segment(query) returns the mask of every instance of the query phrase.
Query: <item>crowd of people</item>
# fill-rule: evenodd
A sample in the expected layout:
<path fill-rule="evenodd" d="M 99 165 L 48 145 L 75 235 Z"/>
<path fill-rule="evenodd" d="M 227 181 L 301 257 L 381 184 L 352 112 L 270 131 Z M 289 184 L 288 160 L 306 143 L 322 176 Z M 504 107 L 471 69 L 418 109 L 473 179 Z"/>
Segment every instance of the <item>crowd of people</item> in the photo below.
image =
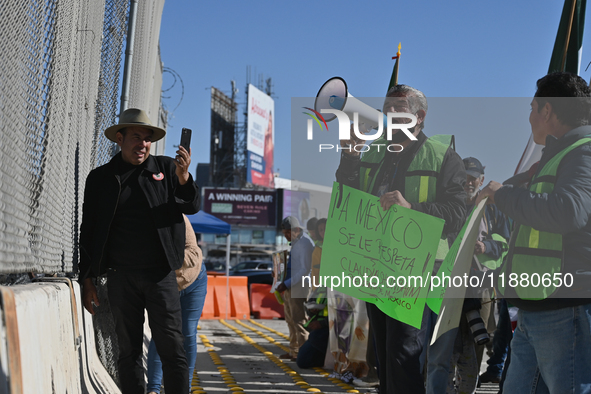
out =
<path fill-rule="evenodd" d="M 366 154 L 351 148 L 364 142 L 353 134 L 350 140 L 341 140 L 342 152 L 336 175 L 337 182 L 377 196 L 384 211 L 397 205 L 444 219 L 445 223 L 432 274 L 436 275 L 443 259 L 475 205 L 487 197 L 487 204 L 478 229 L 469 276 L 493 276 L 495 285 L 489 288 L 467 288 L 458 325 L 431 342 L 438 314 L 425 308 L 420 328 L 413 327 L 389 316 L 374 305 L 328 289 L 314 289 L 310 292 L 308 313 L 315 322 L 322 318 L 322 323 L 309 326 L 311 333 L 320 332 L 291 354 L 302 368 L 325 365 L 324 353 L 331 355 L 335 370 L 331 376 L 385 393 L 473 393 L 481 383 L 499 383 L 499 393 L 591 393 L 591 241 L 591 88 L 581 77 L 567 73 L 552 73 L 538 80 L 529 120 L 535 142 L 545 146 L 541 159 L 525 172 L 500 183 L 491 180 L 483 189 L 485 166 L 475 157 L 459 158 L 448 138 L 424 135 L 423 128 L 428 109 L 427 99 L 418 89 L 398 84 L 388 91 L 382 112 L 413 114 L 417 119 L 413 132 L 415 142 L 396 132 L 388 142 L 382 136 L 370 144 Z M 321 253 L 323 239 L 313 224 L 307 228 Z M 403 147 L 399 153 L 370 148 L 393 142 Z M 488 355 L 486 372 L 479 374 L 485 350 Z M 533 283 L 535 277 L 552 278 L 540 286 Z M 330 255 L 321 261 L 331 265 Z M 417 181 L 424 176 L 433 181 Z M 313 261 L 311 251 L 306 261 Z M 304 271 L 310 272 L 309 262 Z"/>
<path fill-rule="evenodd" d="M 485 198 L 487 205 L 479 226 L 469 276 L 498 274 L 519 280 L 505 281 L 487 289 L 468 289 L 458 325 L 431 342 L 439 312 L 425 308 L 419 328 L 394 319 L 374 305 L 322 287 L 312 288 L 302 293 L 303 276 L 318 275 L 321 265 L 332 261 L 322 251 L 327 219 L 309 220 L 306 231 L 295 217 L 287 216 L 280 225 L 284 236 L 291 244 L 286 279 L 276 288 L 283 296 L 291 350 L 280 358 L 297 362 L 301 368 L 318 367 L 331 360 L 334 377 L 384 393 L 404 394 L 473 393 L 479 383 L 498 382 L 502 393 L 591 393 L 591 222 L 591 88 L 581 77 L 567 73 L 552 73 L 538 80 L 529 120 L 535 142 L 545 146 L 540 162 L 502 184 L 491 180 L 483 189 L 485 167 L 476 157 L 459 158 L 450 139 L 423 133 L 428 106 L 423 92 L 407 85 L 395 85 L 386 94 L 383 112 L 413 114 L 417 124 L 410 129 L 416 141 L 395 130 L 388 142 L 382 136 L 368 146 L 396 142 L 402 150 L 371 150 L 372 154 L 362 154 L 350 147 L 363 143 L 356 135 L 341 141 L 342 151 L 336 182 L 375 195 L 385 211 L 395 204 L 445 220 L 432 274 L 436 274 L 472 208 Z M 198 248 L 182 215 L 198 212 L 199 192 L 188 170 L 191 161 L 190 152 L 180 146 L 175 159 L 149 155 L 151 143 L 163 137 L 165 131 L 152 125 L 143 110 L 129 109 L 122 114 L 118 124 L 107 129 L 104 134 L 122 149 L 109 163 L 92 171 L 87 177 L 80 240 L 80 280 L 85 308 L 92 314 L 99 304 L 94 279 L 105 274 L 108 278 L 108 294 L 119 343 L 119 374 L 122 393 L 145 393 L 141 361 L 144 313 L 147 309 L 154 341 L 150 348 L 149 391 L 158 394 L 163 377 L 168 392 L 189 393 L 189 377 L 195 363 L 195 331 L 205 295 L 206 281 Z M 535 275 L 551 278 L 544 286 L 532 286 L 525 279 Z M 478 376 L 485 350 L 489 354 L 486 372 Z"/>

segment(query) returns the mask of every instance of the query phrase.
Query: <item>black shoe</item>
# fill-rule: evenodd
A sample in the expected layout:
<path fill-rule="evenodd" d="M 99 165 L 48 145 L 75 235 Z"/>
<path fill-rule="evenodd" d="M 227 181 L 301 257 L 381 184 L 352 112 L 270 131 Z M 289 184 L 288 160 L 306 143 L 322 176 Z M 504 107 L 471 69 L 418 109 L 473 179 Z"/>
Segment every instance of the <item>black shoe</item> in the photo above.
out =
<path fill-rule="evenodd" d="M 500 383 L 501 377 L 502 376 L 492 376 L 494 375 L 487 373 L 489 372 L 484 372 L 486 373 L 481 374 L 479 378 L 480 383 Z"/>

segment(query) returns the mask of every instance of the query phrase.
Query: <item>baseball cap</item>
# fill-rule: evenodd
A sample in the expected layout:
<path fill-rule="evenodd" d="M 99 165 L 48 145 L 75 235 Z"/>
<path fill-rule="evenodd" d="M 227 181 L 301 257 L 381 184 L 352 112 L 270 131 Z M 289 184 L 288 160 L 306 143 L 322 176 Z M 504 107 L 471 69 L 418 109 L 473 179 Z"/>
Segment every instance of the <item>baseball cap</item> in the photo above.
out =
<path fill-rule="evenodd" d="M 309 219 L 306 224 L 306 229 L 309 231 L 315 231 L 316 229 L 318 219 L 315 217 L 313 217 Z"/>
<path fill-rule="evenodd" d="M 476 178 L 477 178 L 484 174 L 484 170 L 485 168 L 478 159 L 477 159 L 473 157 L 467 157 L 469 158 L 464 158 L 463 161 L 467 174 Z"/>
<path fill-rule="evenodd" d="M 281 226 L 282 230 L 289 230 L 293 228 L 301 228 L 300 224 L 297 218 L 292 216 L 288 216 L 283 219 Z"/>

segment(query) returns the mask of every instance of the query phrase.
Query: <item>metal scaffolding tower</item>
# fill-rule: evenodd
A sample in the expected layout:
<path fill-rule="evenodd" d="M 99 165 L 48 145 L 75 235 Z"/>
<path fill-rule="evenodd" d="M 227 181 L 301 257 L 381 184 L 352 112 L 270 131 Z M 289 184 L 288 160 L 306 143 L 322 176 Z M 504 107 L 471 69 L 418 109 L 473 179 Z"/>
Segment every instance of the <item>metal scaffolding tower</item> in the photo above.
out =
<path fill-rule="evenodd" d="M 216 88 L 211 87 L 211 129 L 210 152 L 210 175 L 212 185 L 216 187 L 235 187 L 234 173 L 235 161 L 235 141 L 236 119 L 237 105 L 235 101 Z"/>

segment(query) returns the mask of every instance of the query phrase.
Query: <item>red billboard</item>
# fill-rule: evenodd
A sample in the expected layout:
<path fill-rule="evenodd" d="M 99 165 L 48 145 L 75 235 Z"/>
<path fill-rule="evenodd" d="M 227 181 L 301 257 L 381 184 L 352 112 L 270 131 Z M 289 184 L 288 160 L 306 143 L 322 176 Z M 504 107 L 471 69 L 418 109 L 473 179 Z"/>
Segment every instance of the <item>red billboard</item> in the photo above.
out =
<path fill-rule="evenodd" d="M 249 83 L 248 88 L 247 142 L 247 182 L 265 187 L 274 188 L 274 175 L 273 171 L 274 149 L 274 100 L 268 95 Z"/>

